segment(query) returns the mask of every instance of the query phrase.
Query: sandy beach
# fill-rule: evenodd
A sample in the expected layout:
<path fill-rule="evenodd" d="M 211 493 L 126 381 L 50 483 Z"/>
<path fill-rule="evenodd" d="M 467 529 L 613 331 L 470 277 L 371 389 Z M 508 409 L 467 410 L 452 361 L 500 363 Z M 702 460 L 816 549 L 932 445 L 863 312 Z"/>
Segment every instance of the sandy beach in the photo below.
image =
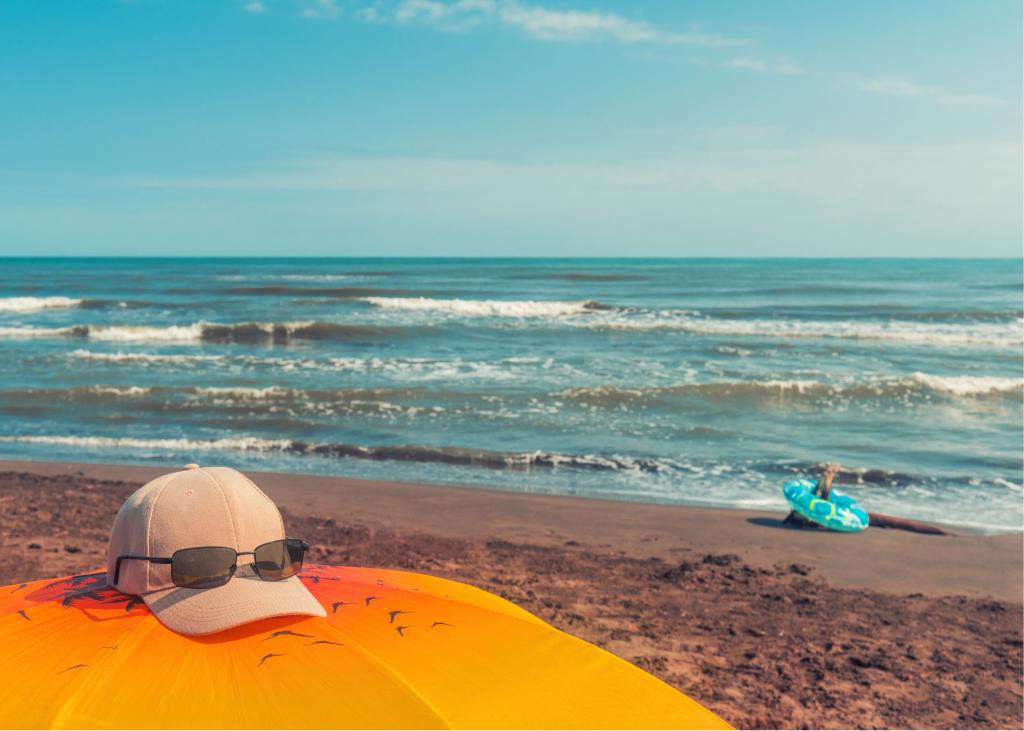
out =
<path fill-rule="evenodd" d="M 593 642 L 658 676 L 740 728 L 1022 728 L 1022 607 L 1024 547 L 1021 534 L 936 536 L 873 528 L 855 535 L 794 530 L 781 525 L 783 514 L 655 505 L 330 477 L 250 472 L 249 476 L 281 507 L 289 531 L 312 544 L 311 563 L 386 567 L 432 574 L 470 583 L 509 599 L 566 632 Z M 0 461 L 0 512 L 4 555 L 0 562 L 0 585 L 89 571 L 104 565 L 109 528 L 119 506 L 139 486 L 168 468 L 74 463 Z"/>

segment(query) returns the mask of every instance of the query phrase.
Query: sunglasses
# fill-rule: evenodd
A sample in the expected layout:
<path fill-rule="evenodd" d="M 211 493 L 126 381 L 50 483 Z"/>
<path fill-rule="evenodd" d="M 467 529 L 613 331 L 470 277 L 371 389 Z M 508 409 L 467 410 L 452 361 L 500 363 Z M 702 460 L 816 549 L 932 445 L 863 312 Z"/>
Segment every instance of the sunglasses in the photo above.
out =
<path fill-rule="evenodd" d="M 225 585 L 233 576 L 237 568 L 237 556 L 254 555 L 254 570 L 262 581 L 281 581 L 296 575 L 302 568 L 304 554 L 309 548 L 308 544 L 299 539 L 287 538 L 260 545 L 253 552 L 238 552 L 228 547 L 201 547 L 178 550 L 169 558 L 165 558 L 127 555 L 118 557 L 115 567 L 114 584 L 118 583 L 121 560 L 141 560 L 157 564 L 171 564 L 172 583 L 178 587 L 193 589 L 209 589 Z"/>

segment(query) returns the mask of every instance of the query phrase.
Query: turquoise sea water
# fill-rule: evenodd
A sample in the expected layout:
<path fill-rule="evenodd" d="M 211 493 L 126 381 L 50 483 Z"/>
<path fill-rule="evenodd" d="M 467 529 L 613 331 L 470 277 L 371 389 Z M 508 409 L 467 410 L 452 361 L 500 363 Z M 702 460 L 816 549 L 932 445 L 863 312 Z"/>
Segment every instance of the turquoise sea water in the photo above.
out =
<path fill-rule="evenodd" d="M 1016 260 L 750 260 L 30 259 L 0 259 L 0 458 L 149 463 L 177 466 L 191 462 L 264 470 L 320 473 L 671 503 L 786 510 L 781 485 L 829 460 L 856 469 L 860 482 L 843 487 L 869 511 L 991 530 L 1024 528 L 1022 261 Z"/>

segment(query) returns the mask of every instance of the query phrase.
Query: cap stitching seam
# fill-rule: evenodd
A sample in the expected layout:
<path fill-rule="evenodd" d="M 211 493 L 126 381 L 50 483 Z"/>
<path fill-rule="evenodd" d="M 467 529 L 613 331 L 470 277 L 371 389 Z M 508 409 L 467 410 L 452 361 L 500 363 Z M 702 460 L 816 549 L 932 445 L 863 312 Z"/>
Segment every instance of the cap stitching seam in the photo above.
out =
<path fill-rule="evenodd" d="M 241 473 L 237 473 L 246 480 L 246 482 L 252 486 L 255 491 L 274 507 L 278 515 L 281 532 L 281 536 L 286 534 L 283 522 L 283 517 L 276 505 L 269 497 L 245 475 Z"/>
<path fill-rule="evenodd" d="M 241 473 L 237 473 L 241 476 L 254 488 L 259 495 L 261 495 L 264 499 L 273 504 L 273 501 L 267 496 L 263 493 L 261 489 L 257 486 L 245 475 Z"/>
<path fill-rule="evenodd" d="M 240 548 L 237 533 L 235 529 L 235 517 L 231 508 L 226 498 L 224 487 L 213 473 L 203 470 L 204 474 L 212 479 L 218 490 L 226 509 L 230 519 L 230 524 L 233 536 L 234 545 L 237 552 Z"/>
<path fill-rule="evenodd" d="M 151 555 L 151 526 L 158 502 L 163 492 L 169 484 L 175 480 L 180 475 L 185 473 L 182 472 L 172 473 L 170 477 L 158 490 L 152 501 L 152 506 L 147 517 L 146 532 L 146 555 Z M 153 564 L 149 562 L 144 562 L 146 567 L 146 576 L 145 587 L 149 594 L 151 581 L 151 575 Z"/>

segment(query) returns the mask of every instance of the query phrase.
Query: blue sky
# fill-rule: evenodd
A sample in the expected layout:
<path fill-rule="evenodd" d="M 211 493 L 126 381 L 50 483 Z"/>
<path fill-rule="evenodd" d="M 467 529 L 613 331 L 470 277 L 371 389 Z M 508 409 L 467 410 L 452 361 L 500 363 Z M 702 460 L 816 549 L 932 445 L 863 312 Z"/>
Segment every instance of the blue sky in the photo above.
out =
<path fill-rule="evenodd" d="M 622 2 L 487 0 L 172 0 L 157 2 L 5 0 L 0 6 L 0 255 L 675 256 L 1021 256 L 1022 239 L 1022 23 L 1021 2 Z"/>

